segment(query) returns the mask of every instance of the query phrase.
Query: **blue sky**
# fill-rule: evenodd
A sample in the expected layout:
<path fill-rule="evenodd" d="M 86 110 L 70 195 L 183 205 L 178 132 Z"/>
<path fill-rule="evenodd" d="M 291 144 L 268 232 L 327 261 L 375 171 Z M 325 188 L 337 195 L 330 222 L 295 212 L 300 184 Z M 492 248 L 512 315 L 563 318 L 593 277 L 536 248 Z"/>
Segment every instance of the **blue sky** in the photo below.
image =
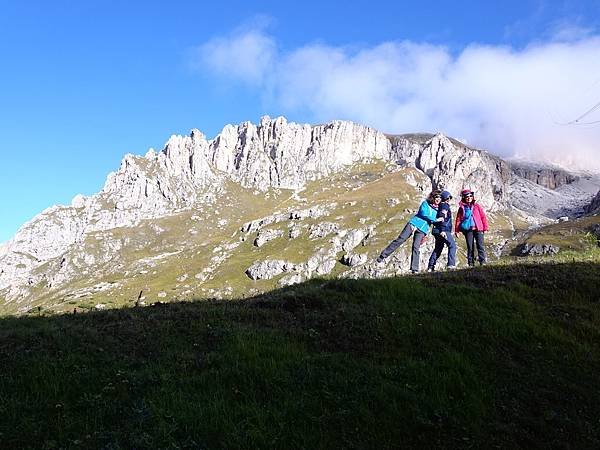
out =
<path fill-rule="evenodd" d="M 397 2 L 393 1 L 300 2 L 102 1 L 0 1 L 0 152 L 2 159 L 0 217 L 0 242 L 9 239 L 23 223 L 52 204 L 68 204 L 77 193 L 88 195 L 99 192 L 108 173 L 117 169 L 124 153 L 144 154 L 149 147 L 160 149 L 171 134 L 185 134 L 196 127 L 212 139 L 226 123 L 257 122 L 262 115 L 284 115 L 291 121 L 312 123 L 338 118 L 360 121 L 389 132 L 442 131 L 500 154 L 558 155 L 574 138 L 582 160 L 595 156 L 590 142 L 598 142 L 598 126 L 570 127 L 565 124 L 600 99 L 600 86 L 599 1 L 504 1 L 499 8 L 496 2 L 466 1 Z M 529 132 L 528 118 L 554 126 Z M 536 119 L 524 104 L 545 105 Z M 558 139 L 561 148 L 544 154 Z M 539 91 L 540 79 L 549 84 Z"/>

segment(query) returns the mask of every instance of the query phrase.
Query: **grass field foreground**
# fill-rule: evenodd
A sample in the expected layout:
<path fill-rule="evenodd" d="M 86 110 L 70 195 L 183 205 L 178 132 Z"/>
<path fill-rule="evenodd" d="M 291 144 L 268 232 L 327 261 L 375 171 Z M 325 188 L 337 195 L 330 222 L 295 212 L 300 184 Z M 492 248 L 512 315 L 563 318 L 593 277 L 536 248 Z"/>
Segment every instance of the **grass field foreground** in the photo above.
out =
<path fill-rule="evenodd" d="M 4 448 L 211 448 L 236 449 L 259 448 L 389 448 L 408 447 L 471 448 L 600 448 L 600 264 L 579 262 L 562 264 L 525 264 L 485 267 L 466 271 L 377 280 L 316 280 L 246 300 L 187 302 L 68 315 L 2 318 L 0 324 L 0 441 Z"/>

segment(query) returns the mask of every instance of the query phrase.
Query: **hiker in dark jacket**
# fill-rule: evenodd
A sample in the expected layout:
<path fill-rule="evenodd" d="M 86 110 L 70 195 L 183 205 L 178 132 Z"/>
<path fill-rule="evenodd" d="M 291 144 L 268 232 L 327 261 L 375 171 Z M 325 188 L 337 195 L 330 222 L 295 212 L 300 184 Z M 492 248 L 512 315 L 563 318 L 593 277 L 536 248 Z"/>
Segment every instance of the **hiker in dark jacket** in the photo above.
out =
<path fill-rule="evenodd" d="M 419 269 L 420 246 L 424 237 L 429 233 L 430 225 L 438 221 L 442 221 L 442 218 L 436 218 L 438 205 L 441 201 L 441 192 L 437 190 L 431 192 L 427 199 L 422 202 L 416 215 L 411 218 L 398 237 L 394 240 L 385 248 L 377 259 L 378 263 L 382 262 L 387 258 L 402 244 L 411 236 L 413 236 L 413 240 L 410 269 L 412 273 L 417 273 Z"/>
<path fill-rule="evenodd" d="M 441 194 L 441 201 L 437 211 L 437 218 L 442 218 L 443 220 L 435 223 L 432 230 L 432 233 L 435 239 L 435 247 L 429 259 L 428 266 L 428 271 L 434 271 L 437 259 L 439 258 L 445 246 L 448 246 L 448 253 L 447 268 L 452 269 L 456 268 L 456 243 L 452 234 L 453 228 L 452 215 L 449 201 L 453 198 L 449 191 L 443 191 Z"/>
<path fill-rule="evenodd" d="M 488 224 L 486 215 L 482 207 L 476 201 L 474 197 L 474 192 L 469 189 L 464 189 L 461 193 L 461 200 L 455 222 L 455 236 L 457 236 L 458 232 L 462 232 L 466 240 L 468 265 L 471 267 L 475 265 L 475 247 L 477 248 L 478 260 L 481 266 L 486 263 L 486 255 L 484 245 L 484 234 L 488 229 Z"/>

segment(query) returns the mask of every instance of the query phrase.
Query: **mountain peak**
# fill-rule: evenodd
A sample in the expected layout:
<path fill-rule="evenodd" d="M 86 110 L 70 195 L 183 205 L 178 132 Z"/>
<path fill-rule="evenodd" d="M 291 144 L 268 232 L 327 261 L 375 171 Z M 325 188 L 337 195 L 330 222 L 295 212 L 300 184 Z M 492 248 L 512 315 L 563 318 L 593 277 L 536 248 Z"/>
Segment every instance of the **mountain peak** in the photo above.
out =
<path fill-rule="evenodd" d="M 295 201 L 292 193 L 322 179 L 340 177 L 335 183 L 335 189 L 351 189 L 352 183 L 339 173 L 350 173 L 354 167 L 367 164 L 389 169 L 391 165 L 407 170 L 403 196 L 414 196 L 412 189 L 417 189 L 419 195 L 436 187 L 443 187 L 456 194 L 466 184 L 477 191 L 479 201 L 493 212 L 504 206 L 509 195 L 511 172 L 497 159 L 484 152 L 458 145 L 442 133 L 424 135 L 389 137 L 373 128 L 347 121 L 337 120 L 314 126 L 289 122 L 283 117 L 271 118 L 263 115 L 258 126 L 249 122 L 226 126 L 214 139 L 208 141 L 198 129 L 192 129 L 188 136 L 172 135 L 159 153 L 149 150 L 144 157 L 126 153 L 117 171 L 109 174 L 102 191 L 89 197 L 77 196 L 70 206 L 45 211 L 19 230 L 13 240 L 8 244 L 0 261 L 0 296 L 10 299 L 24 298 L 31 294 L 32 285 L 42 290 L 62 286 L 87 267 L 109 263 L 129 241 L 116 238 L 126 229 L 163 220 L 185 213 L 199 218 L 203 232 L 209 229 L 204 217 L 214 215 L 217 229 L 232 220 L 218 217 L 222 212 L 214 204 L 232 205 L 241 196 L 260 205 L 287 189 L 290 202 Z M 315 224 L 314 236 L 336 229 L 336 223 Z M 326 259 L 325 268 L 336 264 L 326 252 L 318 255 L 307 267 Z M 88 246 L 104 248 L 92 260 Z M 146 239 L 152 240 L 161 227 L 148 231 Z M 249 205 L 250 212 L 255 214 L 260 208 Z M 66 255 L 78 262 L 63 262 Z M 287 230 L 286 234 L 295 235 L 297 230 Z M 368 169 L 359 176 L 370 177 Z M 146 248 L 149 244 L 142 242 L 139 248 Z M 233 249 L 239 242 L 229 242 Z M 283 213 L 284 221 L 290 216 Z"/>

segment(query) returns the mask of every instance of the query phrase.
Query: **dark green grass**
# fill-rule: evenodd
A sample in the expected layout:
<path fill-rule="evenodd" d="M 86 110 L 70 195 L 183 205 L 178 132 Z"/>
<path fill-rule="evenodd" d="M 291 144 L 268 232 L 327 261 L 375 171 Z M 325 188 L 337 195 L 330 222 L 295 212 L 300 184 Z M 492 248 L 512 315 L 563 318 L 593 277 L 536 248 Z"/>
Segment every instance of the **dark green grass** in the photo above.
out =
<path fill-rule="evenodd" d="M 600 310 L 598 301 L 600 265 L 576 263 L 493 267 L 423 277 L 376 280 L 317 280 L 245 301 L 204 301 L 50 317 L 7 318 L 0 320 L 0 448 L 284 448 L 527 448 L 600 448 Z"/>

